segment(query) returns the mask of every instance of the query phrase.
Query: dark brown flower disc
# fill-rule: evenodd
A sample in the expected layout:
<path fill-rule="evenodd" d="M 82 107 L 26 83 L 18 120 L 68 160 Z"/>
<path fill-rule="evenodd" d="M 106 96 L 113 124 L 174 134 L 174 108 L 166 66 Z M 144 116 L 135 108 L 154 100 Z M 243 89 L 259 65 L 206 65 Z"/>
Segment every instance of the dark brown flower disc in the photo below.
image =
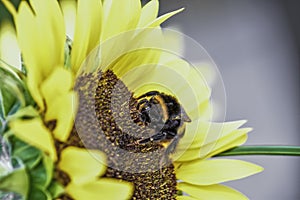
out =
<path fill-rule="evenodd" d="M 137 141 L 150 137 L 156 132 L 160 125 L 150 126 L 146 126 L 140 121 L 137 108 L 137 99 L 133 97 L 133 93 L 129 91 L 125 84 L 111 71 L 89 73 L 79 76 L 75 87 L 78 92 L 80 101 L 79 107 L 75 123 L 75 128 L 85 147 L 89 149 L 97 149 L 103 152 L 107 155 L 107 163 L 108 168 L 104 176 L 123 180 L 134 183 L 135 189 L 132 199 L 176 199 L 176 179 L 172 162 L 165 154 L 165 147 L 158 142 L 151 142 L 139 144 Z"/>

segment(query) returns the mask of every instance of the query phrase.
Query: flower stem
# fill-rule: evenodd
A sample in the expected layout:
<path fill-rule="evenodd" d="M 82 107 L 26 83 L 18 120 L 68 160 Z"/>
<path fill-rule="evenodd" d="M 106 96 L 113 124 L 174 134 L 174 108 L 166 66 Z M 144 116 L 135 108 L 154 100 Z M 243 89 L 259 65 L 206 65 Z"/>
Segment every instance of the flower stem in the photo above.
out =
<path fill-rule="evenodd" d="M 300 156 L 300 146 L 239 146 L 241 147 L 236 147 L 229 150 L 221 153 L 215 156 L 230 156 L 249 155 L 275 155 L 294 156 Z"/>

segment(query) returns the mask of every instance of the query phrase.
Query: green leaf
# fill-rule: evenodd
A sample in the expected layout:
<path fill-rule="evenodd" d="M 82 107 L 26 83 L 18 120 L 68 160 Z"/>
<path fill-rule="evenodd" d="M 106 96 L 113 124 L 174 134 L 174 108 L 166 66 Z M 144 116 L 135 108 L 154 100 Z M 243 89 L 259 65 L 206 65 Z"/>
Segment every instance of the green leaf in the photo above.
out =
<path fill-rule="evenodd" d="M 294 156 L 300 156 L 300 146 L 241 146 L 237 147 L 221 153 L 215 156 L 230 156 L 249 155 L 275 155 Z"/>
<path fill-rule="evenodd" d="M 25 80 L 24 74 L 18 70 L 6 64 L 0 60 L 0 134 L 4 135 L 4 133 L 8 128 L 8 116 L 12 115 L 18 111 L 21 108 L 29 104 L 34 105 L 34 103 L 30 95 L 24 80 Z"/>
<path fill-rule="evenodd" d="M 25 166 L 29 169 L 31 169 L 38 165 L 39 163 L 42 159 L 42 152 L 38 149 L 20 140 L 16 137 L 14 135 L 10 135 L 9 137 L 8 135 L 8 140 L 12 147 L 12 154 L 14 158 L 21 159 Z"/>
<path fill-rule="evenodd" d="M 0 67 L 0 86 L 1 94 L 0 103 L 2 108 L 1 109 L 1 117 L 6 117 L 15 104 L 20 104 L 17 106 L 21 106 L 26 104 L 26 102 L 24 94 L 25 90 L 23 82 L 8 71 Z"/>
<path fill-rule="evenodd" d="M 35 105 L 35 104 L 32 98 L 26 85 L 26 78 L 24 73 L 13 67 L 8 65 L 2 61 L 0 59 L 0 89 L 1 93 L 0 98 L 0 117 L 5 118 L 5 116 L 10 115 L 14 113 L 18 110 L 18 108 L 28 105 Z"/>
<path fill-rule="evenodd" d="M 43 159 L 43 164 L 45 168 L 45 170 L 47 177 L 45 185 L 45 188 L 49 186 L 52 180 L 54 169 L 54 164 L 52 159 L 48 156 L 44 154 Z"/>
<path fill-rule="evenodd" d="M 12 146 L 12 153 L 15 158 L 22 160 L 28 172 L 30 189 L 30 196 L 29 199 L 52 199 L 50 193 L 47 189 L 51 183 L 53 176 L 54 168 L 54 164 L 52 160 L 38 149 L 20 140 L 13 135 L 7 137 L 10 142 L 11 142 Z M 39 194 L 31 194 L 33 192 L 37 192 Z"/>
<path fill-rule="evenodd" d="M 20 109 L 8 118 L 11 120 L 17 118 L 31 118 L 38 117 L 39 115 L 38 111 L 32 106 L 31 105 Z"/>
<path fill-rule="evenodd" d="M 67 69 L 71 69 L 71 53 L 72 45 L 72 41 L 68 36 L 66 39 L 64 55 L 65 58 L 64 65 Z"/>
<path fill-rule="evenodd" d="M 4 200 L 9 199 L 13 198 L 11 199 L 15 200 L 23 200 L 24 198 L 19 194 L 14 192 L 10 192 L 0 191 L 0 199 Z"/>
<path fill-rule="evenodd" d="M 52 197 L 52 198 L 56 198 L 62 195 L 65 191 L 64 192 L 64 187 L 62 185 L 55 181 L 52 181 L 49 187 L 48 186 L 48 191 L 49 191 Z"/>
<path fill-rule="evenodd" d="M 26 166 L 30 169 L 34 168 L 41 160 L 42 159 L 42 155 L 40 151 L 32 146 L 27 145 L 22 148 L 20 148 L 15 151 L 14 150 L 13 156 L 18 158 L 22 160 Z"/>
<path fill-rule="evenodd" d="M 30 170 L 29 172 L 31 180 L 31 184 L 36 185 L 34 186 L 39 186 L 43 188 L 46 188 L 48 178 L 47 175 L 46 170 L 43 164 L 43 162 L 40 162 L 35 168 Z"/>
<path fill-rule="evenodd" d="M 2 92 L 2 90 L 0 90 L 0 117 L 3 122 L 6 117 L 6 113 L 4 104 L 4 100 Z"/>
<path fill-rule="evenodd" d="M 29 194 L 28 199 L 31 200 L 52 200 L 52 198 L 50 194 L 50 193 L 43 189 L 35 186 L 36 187 L 32 187 Z"/>
<path fill-rule="evenodd" d="M 16 169 L 10 173 L 4 176 L 0 177 L 0 190 L 5 191 L 10 191 L 15 192 L 25 197 L 28 195 L 29 183 L 29 178 L 24 166 L 20 168 Z"/>
<path fill-rule="evenodd" d="M 31 168 L 29 174 L 30 172 L 31 184 L 32 184 L 36 186 L 39 186 L 39 188 L 45 189 L 48 187 L 52 180 L 53 176 L 54 165 L 53 162 L 48 156 L 44 155 L 42 160 L 37 166 L 32 169 Z"/>

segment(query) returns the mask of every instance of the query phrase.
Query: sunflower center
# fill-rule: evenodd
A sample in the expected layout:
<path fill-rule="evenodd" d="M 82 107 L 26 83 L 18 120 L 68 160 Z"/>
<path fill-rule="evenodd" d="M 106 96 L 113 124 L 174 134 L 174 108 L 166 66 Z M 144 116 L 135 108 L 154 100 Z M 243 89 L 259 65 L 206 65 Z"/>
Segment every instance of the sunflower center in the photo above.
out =
<path fill-rule="evenodd" d="M 108 167 L 105 176 L 113 178 L 125 180 L 134 184 L 135 190 L 132 199 L 176 199 L 176 179 L 173 165 L 167 153 L 166 149 L 165 142 L 173 139 L 176 135 L 171 137 L 172 133 L 167 133 L 170 127 L 167 123 L 169 116 L 163 102 L 158 102 L 160 96 L 154 92 L 138 98 L 134 98 L 132 94 L 125 85 L 113 72 L 109 71 L 82 75 L 77 82 L 76 88 L 79 94 L 80 104 L 75 123 L 75 127 L 78 134 L 87 148 L 98 149 L 106 153 Z M 174 127 L 180 127 L 178 123 L 173 121 L 171 125 L 178 124 Z"/>

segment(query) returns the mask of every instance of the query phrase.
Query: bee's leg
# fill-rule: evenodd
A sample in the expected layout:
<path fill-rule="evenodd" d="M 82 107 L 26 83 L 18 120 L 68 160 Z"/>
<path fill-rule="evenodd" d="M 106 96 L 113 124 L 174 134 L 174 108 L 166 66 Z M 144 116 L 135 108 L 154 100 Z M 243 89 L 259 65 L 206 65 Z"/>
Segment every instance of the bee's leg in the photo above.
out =
<path fill-rule="evenodd" d="M 144 99 L 140 100 L 137 104 L 137 110 L 140 110 L 140 106 L 143 104 L 148 103 L 148 100 L 147 99 Z"/>
<path fill-rule="evenodd" d="M 136 145 L 145 144 L 153 141 L 153 140 L 150 136 L 149 138 L 141 139 L 136 141 L 132 143 L 127 145 L 128 146 L 132 146 Z"/>
<path fill-rule="evenodd" d="M 176 135 L 168 146 L 165 151 L 167 156 L 168 155 L 169 155 L 175 152 L 177 146 L 179 142 L 179 138 L 180 139 L 178 135 Z"/>
<path fill-rule="evenodd" d="M 151 104 L 147 99 L 144 99 L 139 102 L 138 101 L 137 108 L 139 112 L 140 118 L 140 119 L 143 123 L 148 124 L 152 123 L 151 122 L 150 115 L 149 117 L 149 112 L 151 108 L 152 105 Z"/>
<path fill-rule="evenodd" d="M 168 164 L 170 157 L 170 155 L 174 153 L 175 151 L 180 138 L 178 137 L 180 136 L 176 135 L 168 146 L 165 150 L 164 154 L 161 159 L 160 162 L 160 169 L 162 169 L 164 165 Z"/>
<path fill-rule="evenodd" d="M 166 139 L 172 139 L 176 137 L 177 136 L 177 132 L 171 131 L 165 131 L 166 135 Z"/>
<path fill-rule="evenodd" d="M 140 119 L 143 123 L 147 124 L 146 125 L 151 123 L 151 119 L 148 114 L 149 113 L 142 112 L 140 115 Z"/>
<path fill-rule="evenodd" d="M 167 133 L 162 131 L 160 131 L 160 132 L 148 138 L 142 139 L 138 141 L 140 145 L 141 144 L 145 144 L 145 143 L 158 141 L 166 139 L 166 137 Z"/>

